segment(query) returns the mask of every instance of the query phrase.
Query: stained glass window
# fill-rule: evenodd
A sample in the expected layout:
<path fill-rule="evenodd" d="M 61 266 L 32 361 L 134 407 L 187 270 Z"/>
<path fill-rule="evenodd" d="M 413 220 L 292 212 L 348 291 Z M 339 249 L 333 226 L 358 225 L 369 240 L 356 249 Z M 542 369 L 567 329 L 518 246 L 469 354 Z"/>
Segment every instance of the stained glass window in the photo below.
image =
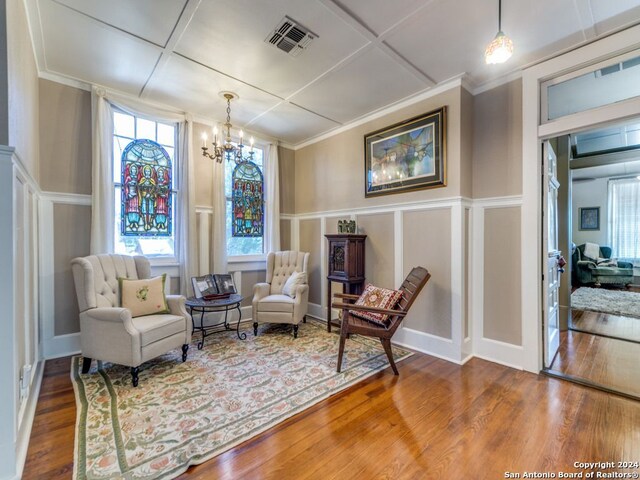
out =
<path fill-rule="evenodd" d="M 121 157 L 122 184 L 121 195 L 122 212 L 121 219 L 121 235 L 126 236 L 149 237 L 168 237 L 172 235 L 172 196 L 171 160 L 169 155 L 163 147 L 154 141 L 146 139 L 138 139 L 130 142 L 125 148 Z"/>
<path fill-rule="evenodd" d="M 239 163 L 233 170 L 232 177 L 232 237 L 262 237 L 264 229 L 264 207 L 263 176 L 259 167 L 253 162 L 248 161 Z"/>

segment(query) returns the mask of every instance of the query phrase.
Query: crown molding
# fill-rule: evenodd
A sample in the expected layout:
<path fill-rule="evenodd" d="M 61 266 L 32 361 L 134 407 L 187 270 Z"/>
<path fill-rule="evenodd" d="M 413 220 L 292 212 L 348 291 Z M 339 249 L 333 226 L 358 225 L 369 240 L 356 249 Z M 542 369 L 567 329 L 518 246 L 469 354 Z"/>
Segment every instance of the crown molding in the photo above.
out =
<path fill-rule="evenodd" d="M 57 73 L 41 70 L 38 73 L 39 78 L 47 80 L 75 88 L 86 91 L 91 92 L 91 84 L 87 82 L 82 81 L 69 77 Z"/>

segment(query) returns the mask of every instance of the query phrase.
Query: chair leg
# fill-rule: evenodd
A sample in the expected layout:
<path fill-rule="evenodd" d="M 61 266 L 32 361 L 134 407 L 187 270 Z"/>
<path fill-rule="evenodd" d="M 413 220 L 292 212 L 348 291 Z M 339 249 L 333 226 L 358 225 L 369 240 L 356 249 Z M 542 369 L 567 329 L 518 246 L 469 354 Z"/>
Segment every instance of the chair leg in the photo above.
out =
<path fill-rule="evenodd" d="M 395 364 L 392 353 L 390 339 L 386 338 L 380 338 L 380 340 L 387 356 L 392 369 L 395 375 L 399 375 L 399 373 Z"/>
<path fill-rule="evenodd" d="M 254 336 L 257 336 L 258 330 L 258 322 L 254 322 L 253 325 Z"/>
<path fill-rule="evenodd" d="M 298 330 L 299 326 L 296 324 L 294 324 L 293 327 L 293 331 L 294 339 L 296 339 L 298 335 Z"/>
<path fill-rule="evenodd" d="M 131 368 L 132 382 L 133 386 L 136 387 L 138 386 L 138 381 L 139 367 L 133 367 Z"/>
<path fill-rule="evenodd" d="M 305 323 L 308 321 L 306 319 L 306 315 L 304 315 L 302 320 L 304 324 Z"/>
<path fill-rule="evenodd" d="M 85 357 L 83 358 L 82 373 L 84 374 L 88 373 L 90 369 L 92 361 L 92 359 L 87 357 Z"/>
<path fill-rule="evenodd" d="M 187 354 L 189 347 L 189 345 L 187 344 L 183 344 L 182 349 L 182 361 L 185 362 L 187 358 Z"/>
<path fill-rule="evenodd" d="M 341 372 L 341 368 L 346 338 L 346 335 L 341 334 L 339 344 L 339 348 L 337 364 L 337 372 L 339 373 Z"/>

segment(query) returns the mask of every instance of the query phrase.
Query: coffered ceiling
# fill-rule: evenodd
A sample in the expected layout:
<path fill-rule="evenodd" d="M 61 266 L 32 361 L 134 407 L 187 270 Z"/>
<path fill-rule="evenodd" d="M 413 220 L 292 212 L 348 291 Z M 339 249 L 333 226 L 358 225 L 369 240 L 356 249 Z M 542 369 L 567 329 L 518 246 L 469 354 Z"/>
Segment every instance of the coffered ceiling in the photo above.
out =
<path fill-rule="evenodd" d="M 485 66 L 482 52 L 497 31 L 497 0 L 108 0 L 26 0 L 39 70 L 45 75 L 63 77 L 87 84 L 97 84 L 212 120 L 224 120 L 226 105 L 217 92 L 230 89 L 241 97 L 232 104 L 232 124 L 259 133 L 296 145 L 461 76 L 475 88 L 514 72 L 529 64 L 623 28 L 640 23 L 640 0 L 504 0 L 502 28 L 514 41 L 515 55 L 504 65 Z M 318 36 L 298 57 L 292 57 L 264 41 L 286 14 Z"/>

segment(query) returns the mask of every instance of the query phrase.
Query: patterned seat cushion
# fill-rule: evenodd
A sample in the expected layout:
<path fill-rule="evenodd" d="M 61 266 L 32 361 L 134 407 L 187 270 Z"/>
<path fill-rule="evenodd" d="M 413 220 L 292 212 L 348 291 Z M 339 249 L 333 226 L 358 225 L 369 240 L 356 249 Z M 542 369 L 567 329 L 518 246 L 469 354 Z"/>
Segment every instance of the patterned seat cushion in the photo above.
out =
<path fill-rule="evenodd" d="M 402 297 L 402 292 L 397 290 L 393 290 L 374 286 L 370 284 L 366 284 L 365 288 L 360 296 L 354 305 L 358 305 L 386 309 L 394 309 Z M 350 314 L 383 326 L 388 326 L 390 319 L 390 315 L 379 313 L 350 310 Z"/>

